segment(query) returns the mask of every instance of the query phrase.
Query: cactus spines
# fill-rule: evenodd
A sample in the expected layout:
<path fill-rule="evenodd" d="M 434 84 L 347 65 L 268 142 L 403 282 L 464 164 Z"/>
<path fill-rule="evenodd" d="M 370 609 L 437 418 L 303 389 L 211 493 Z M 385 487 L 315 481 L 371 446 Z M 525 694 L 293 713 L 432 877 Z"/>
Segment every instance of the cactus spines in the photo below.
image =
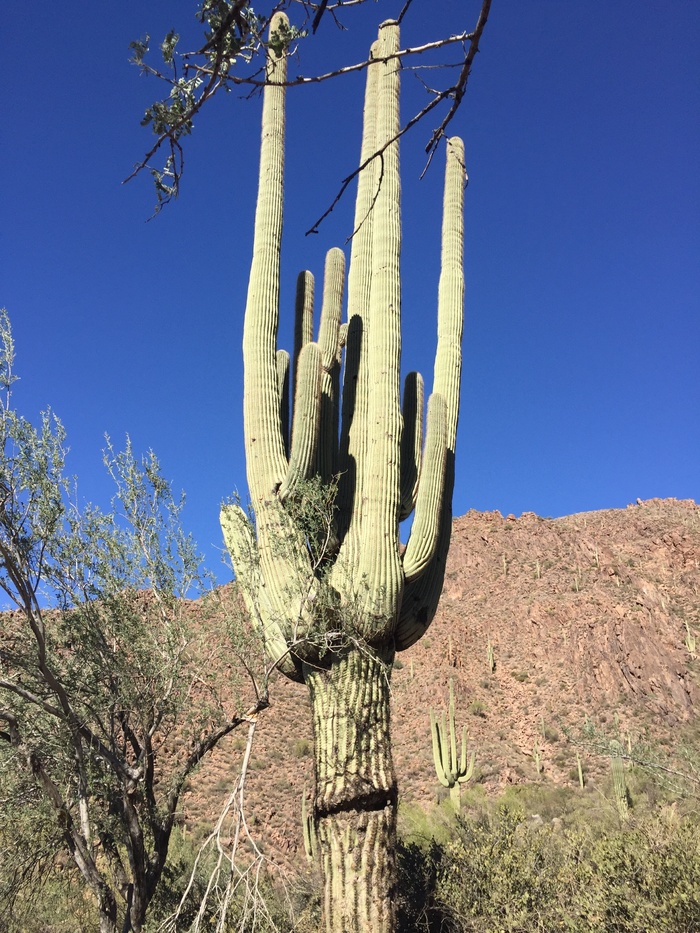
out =
<path fill-rule="evenodd" d="M 264 97 L 258 203 L 243 337 L 245 445 L 248 483 L 255 519 L 254 531 L 239 505 L 223 506 L 221 527 L 251 619 L 261 634 L 269 658 L 287 677 L 307 683 L 311 694 L 315 741 L 316 779 L 313 814 L 325 887 L 325 930 L 394 931 L 396 915 L 394 855 L 397 789 L 391 757 L 389 676 L 395 652 L 419 640 L 437 611 L 450 535 L 455 443 L 459 398 L 464 283 L 463 266 L 464 147 L 459 139 L 447 140 L 437 347 L 432 388 L 423 431 L 423 381 L 418 373 L 408 377 L 401 400 L 401 224 L 398 139 L 399 31 L 395 21 L 382 24 L 367 73 L 361 160 L 347 287 L 347 320 L 341 324 L 345 276 L 345 255 L 336 248 L 327 254 L 317 336 L 314 341 L 314 277 L 306 271 L 297 280 L 295 336 L 291 380 L 287 356 L 277 351 L 283 192 L 286 59 L 283 51 L 269 51 Z M 338 490 L 323 529 L 323 554 L 314 552 L 313 535 L 297 517 L 314 481 Z M 444 760 L 457 785 L 472 774 L 474 757 L 467 763 L 465 734 L 462 760 L 458 762 L 454 734 Z M 352 880 L 357 859 L 373 866 L 372 893 L 357 899 Z M 401 545 L 398 522 L 415 512 L 407 547 Z M 270 28 L 277 32 L 287 19 L 278 12 Z M 287 394 L 293 398 L 291 419 Z"/>
<path fill-rule="evenodd" d="M 461 755 L 458 755 L 455 722 L 454 682 L 450 680 L 449 714 L 447 720 L 444 711 L 439 721 L 431 707 L 430 714 L 433 756 L 438 779 L 443 786 L 450 789 L 450 796 L 455 810 L 459 812 L 461 800 L 461 785 L 469 781 L 473 774 L 475 761 L 475 751 L 472 752 L 468 763 L 467 758 L 468 735 L 467 726 L 463 727 L 462 736 Z"/>

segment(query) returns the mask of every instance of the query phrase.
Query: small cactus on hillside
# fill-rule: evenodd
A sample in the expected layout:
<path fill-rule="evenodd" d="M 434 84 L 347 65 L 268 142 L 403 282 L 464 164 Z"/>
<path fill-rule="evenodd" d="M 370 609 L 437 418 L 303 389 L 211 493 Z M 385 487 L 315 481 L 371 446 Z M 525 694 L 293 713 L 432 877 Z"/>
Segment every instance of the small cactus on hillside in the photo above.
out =
<path fill-rule="evenodd" d="M 493 646 L 489 637 L 487 645 L 487 662 L 491 673 L 494 673 L 496 668 L 495 654 L 494 651 Z"/>
<path fill-rule="evenodd" d="M 316 830 L 313 813 L 307 806 L 306 793 L 306 787 L 302 796 L 301 813 L 304 847 L 308 863 L 313 863 L 316 855 L 317 844 L 316 841 Z"/>
<path fill-rule="evenodd" d="M 473 750 L 467 765 L 467 755 L 468 735 L 467 728 L 463 726 L 461 754 L 458 759 L 456 740 L 454 691 L 453 682 L 450 679 L 450 696 L 448 722 L 444 712 L 439 722 L 434 712 L 430 710 L 433 755 L 438 779 L 442 785 L 450 789 L 450 795 L 455 811 L 459 812 L 461 801 L 461 785 L 473 777 L 475 754 Z"/>
<path fill-rule="evenodd" d="M 620 755 L 616 755 L 611 758 L 611 766 L 614 797 L 619 816 L 622 821 L 626 821 L 629 817 L 630 799 L 625 777 L 623 760 Z"/>
<path fill-rule="evenodd" d="M 542 755 L 542 751 L 539 746 L 539 743 L 536 741 L 533 747 L 532 757 L 535 765 L 536 772 L 539 776 L 543 770 Z"/>

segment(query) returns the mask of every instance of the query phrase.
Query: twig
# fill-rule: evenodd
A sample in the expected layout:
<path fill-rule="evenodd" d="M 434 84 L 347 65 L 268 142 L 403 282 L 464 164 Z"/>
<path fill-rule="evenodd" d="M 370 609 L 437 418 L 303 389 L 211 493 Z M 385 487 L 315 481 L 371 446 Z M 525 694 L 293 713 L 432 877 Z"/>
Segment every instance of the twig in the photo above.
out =
<path fill-rule="evenodd" d="M 243 0 L 237 1 L 205 45 L 195 52 L 178 53 L 184 64 L 184 71 L 190 82 L 203 78 L 204 86 L 198 97 L 162 131 L 153 145 L 124 181 L 128 182 L 151 164 L 151 160 L 167 141 L 171 152 L 162 171 L 152 169 L 158 191 L 158 202 L 156 213 L 178 193 L 184 168 L 184 153 L 180 138 L 190 128 L 193 118 L 200 112 L 206 101 L 216 95 L 221 88 L 248 86 L 252 92 L 264 87 L 267 82 L 265 77 L 259 77 L 260 70 L 249 76 L 230 74 L 229 69 L 235 60 L 228 51 L 225 55 L 226 39 L 235 24 L 240 42 L 238 57 L 250 60 L 265 44 L 262 35 L 271 18 L 267 17 L 254 27 L 240 15 L 246 4 Z M 491 0 L 483 0 L 475 32 L 445 37 L 419 46 L 402 49 L 388 56 L 375 59 L 371 58 L 318 75 L 308 76 L 300 75 L 283 83 L 287 87 L 315 84 L 366 69 L 373 62 L 397 59 L 401 62 L 409 56 L 419 55 L 456 43 L 469 43 L 457 81 L 445 90 L 434 92 L 434 99 L 409 121 L 387 146 L 394 142 L 444 100 L 451 99 L 452 103 L 440 125 L 434 130 L 425 148 L 428 155 L 427 169 L 438 144 L 457 111 L 464 96 L 471 69 L 489 13 Z M 316 3 L 300 0 L 307 13 L 314 11 L 310 30 L 315 33 L 325 13 L 330 12 L 335 19 L 337 9 L 363 4 L 367 0 L 339 0 L 335 3 L 322 0 Z M 342 181 L 338 195 L 329 208 L 306 233 L 315 233 L 323 219 L 329 215 L 349 184 L 366 164 Z M 142 69 L 167 81 L 175 89 L 179 83 L 139 60 Z M 398 16 L 398 22 L 403 21 L 413 1 L 406 0 Z M 191 60 L 196 56 L 211 56 L 214 51 L 212 63 L 198 64 Z M 287 5 L 281 0 L 275 6 L 275 11 Z M 371 157 L 378 158 L 384 150 L 385 146 Z M 460 68 L 460 63 L 443 67 Z"/>
<path fill-rule="evenodd" d="M 487 21 L 490 9 L 491 0 L 484 0 L 476 27 L 471 37 L 469 50 L 464 62 L 458 82 L 453 89 L 454 100 L 452 106 L 440 125 L 434 132 L 426 147 L 426 151 L 430 156 L 434 152 L 440 139 L 444 134 L 447 126 L 453 118 L 463 98 L 474 59 L 478 50 L 479 42 Z"/>
<path fill-rule="evenodd" d="M 460 34 L 433 41 L 420 46 L 408 47 L 386 55 L 368 59 L 327 72 L 318 75 L 306 76 L 301 75 L 283 82 L 276 82 L 276 86 L 288 88 L 320 83 L 341 76 L 361 71 L 378 62 L 386 63 L 394 59 L 402 60 L 406 57 L 412 55 L 420 55 L 452 44 L 463 43 L 472 38 L 473 34 L 465 32 Z M 250 86 L 257 90 L 262 89 L 269 83 L 264 79 L 260 79 L 253 76 L 245 76 L 227 75 L 221 77 L 223 81 L 239 86 Z M 188 69 L 209 77 L 215 74 L 215 70 L 208 66 L 199 66 L 195 64 L 188 64 Z M 461 66 L 456 63 L 445 67 L 457 68 Z M 455 85 L 447 90 L 448 94 L 454 90 Z"/>

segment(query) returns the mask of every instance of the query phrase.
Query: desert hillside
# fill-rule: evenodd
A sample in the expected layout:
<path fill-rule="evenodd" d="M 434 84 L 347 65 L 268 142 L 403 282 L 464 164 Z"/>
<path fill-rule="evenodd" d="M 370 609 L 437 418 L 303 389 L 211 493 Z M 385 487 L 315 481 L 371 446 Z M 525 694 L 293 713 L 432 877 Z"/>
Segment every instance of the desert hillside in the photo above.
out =
<path fill-rule="evenodd" d="M 429 713 L 447 707 L 450 679 L 454 682 L 458 727 L 468 725 L 470 748 L 476 752 L 475 779 L 494 792 L 505 784 L 541 780 L 574 783 L 577 749 L 567 737 L 578 733 L 586 717 L 600 729 L 636 740 L 645 737 L 664 747 L 693 738 L 700 695 L 693 639 L 696 634 L 700 651 L 700 506 L 691 500 L 653 499 L 623 509 L 583 513 L 556 519 L 471 512 L 455 520 L 442 600 L 436 618 L 423 640 L 399 656 L 392 676 L 395 759 L 402 801 L 428 806 L 440 791 L 432 761 Z M 266 851 L 274 858 L 295 859 L 300 843 L 300 799 L 313 777 L 311 728 L 305 687 L 278 678 L 271 692 L 271 708 L 260 718 L 247 794 L 247 812 Z M 189 825 L 209 823 L 215 816 L 237 772 L 243 741 L 235 736 L 214 753 L 184 803 Z M 606 763 L 590 755 L 583 762 L 591 779 Z M 487 658 L 489 643 L 493 650 L 494 669 Z M 540 775 L 532 752 L 538 746 Z"/>

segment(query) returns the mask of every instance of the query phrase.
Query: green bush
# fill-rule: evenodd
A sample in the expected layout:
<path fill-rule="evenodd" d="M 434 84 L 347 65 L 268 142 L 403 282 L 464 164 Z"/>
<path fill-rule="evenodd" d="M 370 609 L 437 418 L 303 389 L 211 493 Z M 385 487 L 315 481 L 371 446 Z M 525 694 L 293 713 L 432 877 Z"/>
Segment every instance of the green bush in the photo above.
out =
<path fill-rule="evenodd" d="M 475 821 L 466 820 L 457 822 L 457 838 L 448 845 L 437 876 L 436 899 L 456 930 L 501 933 L 529 930 L 550 930 L 549 922 L 560 885 L 561 859 L 551 828 L 535 828 L 526 824 L 522 811 L 501 803 L 495 816 Z"/>
<path fill-rule="evenodd" d="M 313 747 L 311 743 L 308 739 L 302 738 L 295 741 L 292 749 L 293 753 L 296 758 L 310 757 L 313 751 Z"/>
<path fill-rule="evenodd" d="M 440 837 L 417 837 L 398 843 L 400 933 L 617 933 L 700 933 L 700 826 L 695 815 L 681 816 L 671 807 L 632 816 L 624 825 L 602 817 L 590 807 L 591 797 L 587 794 L 588 808 L 578 808 L 561 795 L 559 817 L 526 817 L 523 803 L 537 804 L 539 813 L 553 813 L 552 801 L 508 794 L 493 808 L 484 803 L 475 816 L 458 818 Z"/>
<path fill-rule="evenodd" d="M 652 933 L 692 933 L 700 930 L 700 826 L 689 819 L 669 819 L 662 816 L 643 819 L 636 825 L 615 831 L 583 844 L 585 858 L 573 868 L 577 886 L 572 893 L 571 913 L 578 920 L 575 928 L 583 933 L 636 933 L 643 930 Z"/>

